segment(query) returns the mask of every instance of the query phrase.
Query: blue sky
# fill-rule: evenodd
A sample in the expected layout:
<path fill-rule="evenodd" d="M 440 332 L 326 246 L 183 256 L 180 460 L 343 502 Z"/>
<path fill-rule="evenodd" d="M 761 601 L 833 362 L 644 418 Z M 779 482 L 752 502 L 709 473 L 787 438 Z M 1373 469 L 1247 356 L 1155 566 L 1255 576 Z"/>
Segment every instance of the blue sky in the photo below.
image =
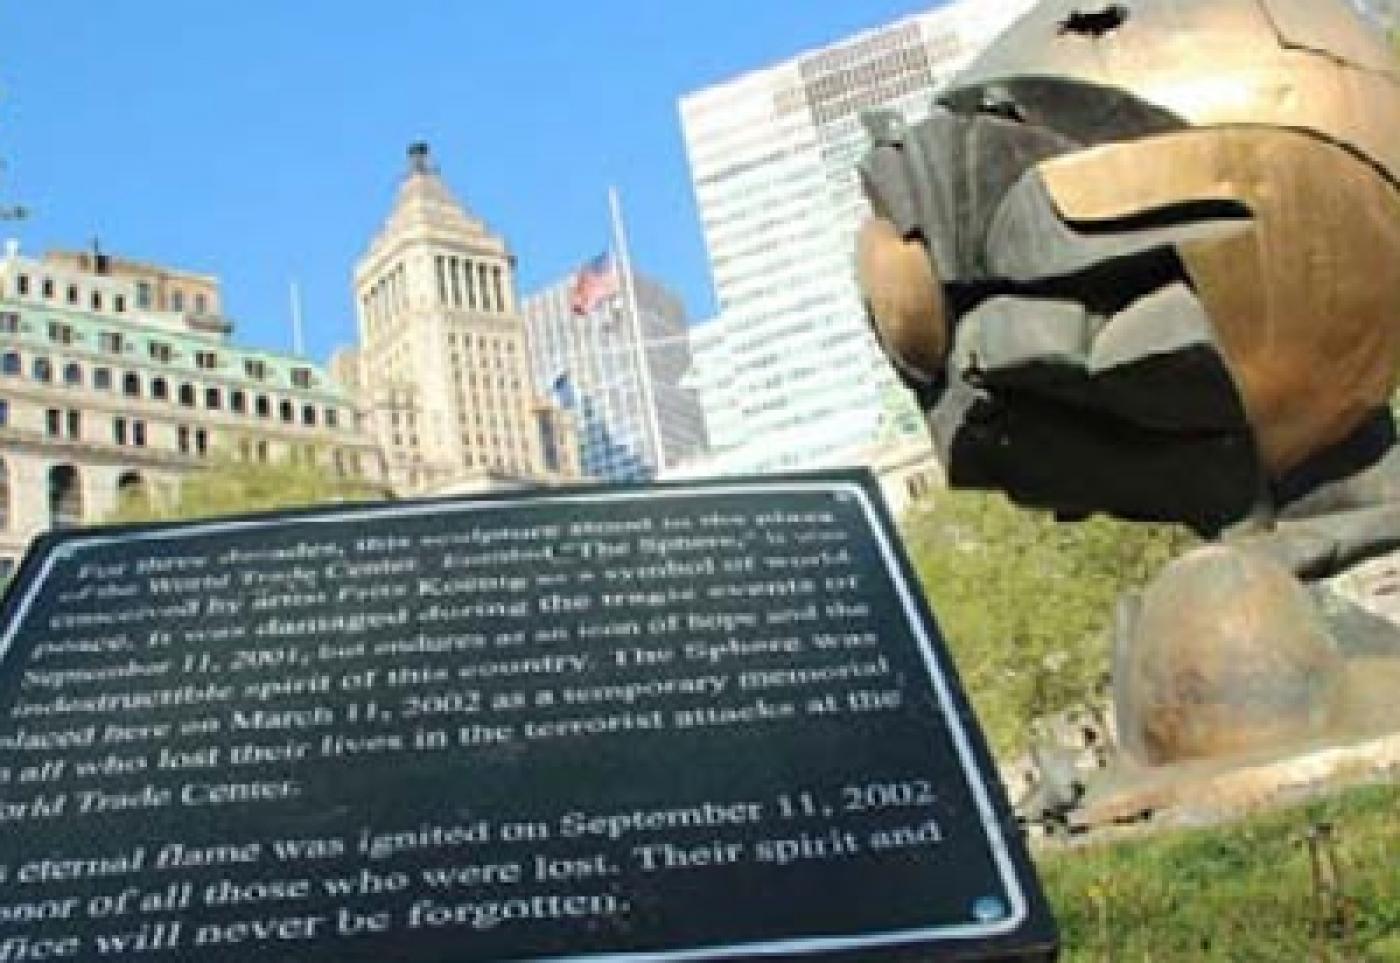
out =
<path fill-rule="evenodd" d="M 621 190 L 634 261 L 681 293 L 696 321 L 710 316 L 713 296 L 679 128 L 677 99 L 685 93 L 934 4 L 936 0 L 601 0 L 576 4 L 547 0 L 409 0 L 393 3 L 353 0 L 10 0 L 0 13 L 0 207 L 22 202 L 34 212 L 23 224 L 0 224 L 32 254 L 51 246 L 86 247 L 96 235 L 106 250 L 219 274 L 241 343 L 289 348 L 289 281 L 302 287 L 309 355 L 323 360 L 334 346 L 354 340 L 351 268 L 388 211 L 410 140 L 429 140 L 446 179 L 469 208 L 506 236 L 516 253 L 524 292 L 563 275 L 608 243 L 606 186 Z"/>

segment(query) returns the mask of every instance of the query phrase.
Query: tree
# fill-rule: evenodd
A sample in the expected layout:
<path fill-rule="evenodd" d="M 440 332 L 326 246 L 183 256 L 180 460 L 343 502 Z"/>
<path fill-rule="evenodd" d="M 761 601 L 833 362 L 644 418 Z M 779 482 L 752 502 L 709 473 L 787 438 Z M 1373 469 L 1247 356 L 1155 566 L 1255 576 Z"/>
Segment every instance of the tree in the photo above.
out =
<path fill-rule="evenodd" d="M 941 492 L 931 507 L 916 510 L 903 520 L 904 536 L 936 616 L 993 747 L 1004 755 L 1024 748 L 1031 719 L 1093 699 L 1102 691 L 1111 659 L 1110 629 L 1118 597 L 1150 580 L 1164 564 L 1196 541 L 1188 531 L 1177 527 L 1124 522 L 1098 517 L 1077 523 L 1059 523 L 1047 514 L 1020 509 L 998 494 Z"/>
<path fill-rule="evenodd" d="M 107 519 L 107 523 L 120 523 L 190 519 L 300 507 L 333 502 L 379 500 L 390 496 L 386 490 L 363 481 L 340 478 L 319 467 L 292 463 L 258 464 L 219 459 L 183 480 L 173 499 L 150 497 L 150 492 L 131 490 L 122 495 L 115 513 Z"/>

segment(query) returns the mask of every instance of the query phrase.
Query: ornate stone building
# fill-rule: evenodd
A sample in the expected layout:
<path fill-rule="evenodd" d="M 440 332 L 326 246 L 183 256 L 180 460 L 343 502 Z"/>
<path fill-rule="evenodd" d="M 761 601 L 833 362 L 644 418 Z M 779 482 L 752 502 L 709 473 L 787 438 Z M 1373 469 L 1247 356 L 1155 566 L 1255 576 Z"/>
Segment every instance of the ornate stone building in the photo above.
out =
<path fill-rule="evenodd" d="M 527 352 L 526 330 L 517 305 L 513 258 L 503 241 L 455 200 L 431 160 L 425 143 L 409 147 L 409 168 L 389 217 L 356 267 L 354 281 L 360 335 L 358 348 L 338 355 L 333 364 L 347 381 L 355 381 L 385 455 L 393 488 L 404 493 L 438 492 L 472 478 L 500 477 L 545 483 L 579 476 L 577 434 L 568 415 L 542 398 L 534 385 Z"/>
<path fill-rule="evenodd" d="M 23 257 L 12 241 L 0 262 L 0 573 L 8 574 L 33 536 L 52 527 L 99 522 L 113 511 L 124 489 L 160 499 L 184 476 L 219 454 L 248 461 L 304 460 L 340 474 L 383 483 L 384 465 L 373 439 L 362 429 L 353 401 L 321 368 L 298 358 L 233 345 L 231 321 L 222 314 L 218 278 L 97 254 L 57 252 L 38 259 Z"/>

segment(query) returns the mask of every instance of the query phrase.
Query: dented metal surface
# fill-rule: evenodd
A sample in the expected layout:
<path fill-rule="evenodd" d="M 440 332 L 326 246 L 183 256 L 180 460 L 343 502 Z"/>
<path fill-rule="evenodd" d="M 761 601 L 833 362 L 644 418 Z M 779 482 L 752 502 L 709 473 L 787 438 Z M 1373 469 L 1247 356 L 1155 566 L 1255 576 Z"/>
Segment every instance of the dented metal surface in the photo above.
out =
<path fill-rule="evenodd" d="M 861 262 L 885 267 L 862 275 L 876 330 L 921 397 L 953 482 L 1004 489 L 1020 500 L 1072 514 L 1101 509 L 1128 517 L 1180 520 L 1208 534 L 1240 519 L 1260 502 L 1301 495 L 1294 476 L 1361 430 L 1387 404 L 1400 364 L 1400 218 L 1400 79 L 1383 42 L 1343 0 L 1043 0 L 955 81 L 929 119 L 909 128 L 889 116 L 868 119 L 875 146 L 862 164 L 862 177 L 880 227 L 867 231 Z M 1018 464 L 1016 432 L 1033 428 L 1038 443 L 1055 443 L 1050 419 L 1067 426 L 1065 438 L 1095 436 L 1104 443 L 1066 448 L 1084 456 L 1123 460 L 1102 491 L 1081 486 L 1070 495 L 1040 467 Z M 1150 477 L 1131 477 L 1145 446 L 1167 445 L 1183 457 L 1212 458 L 1241 444 L 1254 449 L 1254 464 L 1214 476 L 1217 492 L 1169 490 Z M 1155 311 L 1152 324 L 1190 326 L 1203 311 L 1211 335 L 1144 334 L 1139 306 L 1174 284 L 1190 293 L 1177 320 Z M 1143 358 L 1120 357 L 1109 386 L 1094 340 L 1127 330 L 1115 352 L 1140 341 Z M 1149 420 L 1123 384 L 1133 370 L 1152 374 L 1157 401 Z M 1091 334 L 1067 354 L 1065 331 L 1065 302 L 1079 303 Z M 991 302 L 999 337 L 958 354 L 955 346 L 978 341 Z M 1218 418 L 1200 416 L 1203 385 L 1222 409 Z M 1232 402 L 1218 400 L 1222 371 L 1236 391 Z M 1164 364 L 1162 343 L 1191 345 Z M 911 244 L 923 248 L 928 267 L 907 261 Z M 924 290 L 918 298 L 891 296 L 901 285 Z M 941 298 L 929 296 L 930 277 L 943 287 Z"/>
<path fill-rule="evenodd" d="M 1342 0 L 1043 0 L 955 81 L 926 120 L 908 127 L 889 115 L 867 119 L 874 146 L 860 168 L 874 218 L 862 233 L 860 279 L 880 341 L 914 388 L 952 485 L 992 489 L 1072 519 L 1096 512 L 1185 523 L 1226 543 L 1181 559 L 1157 578 L 1134 617 L 1121 620 L 1114 697 L 1125 758 L 1154 766 L 1275 750 L 1395 723 L 1393 707 L 1346 680 L 1400 672 L 1400 624 L 1368 628 L 1381 642 L 1362 653 L 1337 642 L 1357 633 L 1356 621 L 1323 616 L 1301 581 L 1325 577 L 1400 545 L 1400 448 L 1390 404 L 1400 369 L 1400 79 L 1386 43 Z"/>
<path fill-rule="evenodd" d="M 1153 139 L 1151 163 L 1144 163 L 1145 144 L 1108 145 L 1051 160 L 1039 171 L 1066 222 L 1085 227 L 1139 217 L 1193 201 L 1238 200 L 1252 213 L 1251 228 L 1214 237 L 1182 239 L 1176 246 L 1212 323 L 1252 424 L 1264 466 L 1275 477 L 1295 467 L 1313 453 L 1344 440 L 1370 412 L 1386 404 L 1394 388 L 1400 338 L 1400 194 L 1335 145 L 1291 131 L 1234 128 L 1167 135 Z"/>
<path fill-rule="evenodd" d="M 1065 30 L 1076 14 L 1109 8 L 1108 4 L 1071 0 L 1045 0 L 1014 26 L 957 80 L 951 102 L 966 103 L 968 96 L 1017 78 L 1057 78 L 1125 92 L 1194 126 L 1259 125 L 1300 129 L 1343 144 L 1385 171 L 1392 180 L 1400 179 L 1400 77 L 1388 46 L 1359 14 L 1341 0 L 1138 0 L 1117 4 L 1124 12 L 1121 24 L 1103 33 Z"/>

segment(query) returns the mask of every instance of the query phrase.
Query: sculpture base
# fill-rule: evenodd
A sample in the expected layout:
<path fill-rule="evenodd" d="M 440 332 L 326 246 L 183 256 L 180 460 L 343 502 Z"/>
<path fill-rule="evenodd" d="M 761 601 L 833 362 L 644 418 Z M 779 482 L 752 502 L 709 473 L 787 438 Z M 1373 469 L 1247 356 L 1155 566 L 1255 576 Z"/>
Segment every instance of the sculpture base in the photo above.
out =
<path fill-rule="evenodd" d="M 1262 807 L 1299 802 L 1345 788 L 1400 779 L 1400 731 L 1342 745 L 1316 746 L 1279 756 L 1199 761 L 1166 766 L 1141 767 L 1121 764 L 1108 769 L 1091 785 L 1079 806 L 1068 815 L 1068 828 L 1073 833 L 1093 831 L 1097 835 L 1114 827 L 1161 827 L 1199 825 L 1226 821 Z"/>
<path fill-rule="evenodd" d="M 1023 762 L 1004 774 L 1013 789 L 1022 788 L 1017 809 L 1025 823 L 1050 835 L 1064 836 L 1129 824 L 1188 824 L 1230 818 L 1257 806 L 1289 801 L 1357 783 L 1400 776 L 1400 553 L 1381 556 L 1328 580 L 1304 584 L 1271 558 L 1226 542 L 1197 549 L 1169 565 L 1138 600 L 1120 612 L 1112 691 L 1113 711 L 1066 713 Z"/>

